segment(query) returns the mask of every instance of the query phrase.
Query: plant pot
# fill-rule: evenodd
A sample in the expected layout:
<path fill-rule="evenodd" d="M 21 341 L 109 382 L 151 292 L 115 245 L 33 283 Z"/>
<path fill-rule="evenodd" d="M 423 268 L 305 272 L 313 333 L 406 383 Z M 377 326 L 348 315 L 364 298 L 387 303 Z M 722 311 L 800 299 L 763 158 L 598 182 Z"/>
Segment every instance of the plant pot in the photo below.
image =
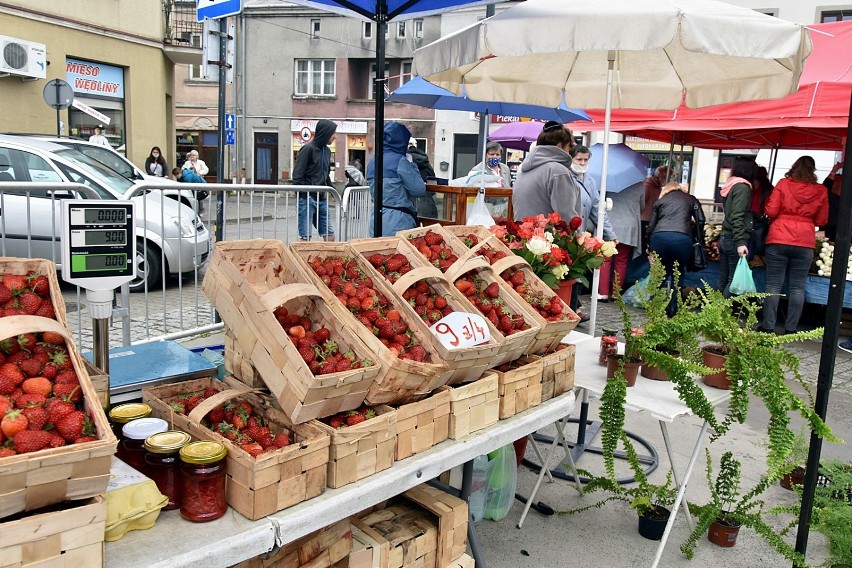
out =
<path fill-rule="evenodd" d="M 728 390 L 732 387 L 725 367 L 726 351 L 724 347 L 716 345 L 712 345 L 702 348 L 703 360 L 703 365 L 707 367 L 721 369 L 719 372 L 704 375 L 703 380 L 706 385 L 724 390 Z"/>
<path fill-rule="evenodd" d="M 793 490 L 793 485 L 804 485 L 805 469 L 803 466 L 797 466 L 792 470 L 783 476 L 780 481 L 780 485 L 787 490 Z"/>
<path fill-rule="evenodd" d="M 642 364 L 640 372 L 641 376 L 652 380 L 665 381 L 670 380 L 666 371 L 646 362 Z M 660 346 L 658 346 L 655 350 L 671 355 L 673 357 L 679 357 L 680 353 L 677 351 L 670 350 Z"/>
<path fill-rule="evenodd" d="M 641 361 L 637 359 L 625 360 L 624 365 L 623 374 L 629 388 L 635 385 Z M 621 361 L 625 357 L 622 355 L 607 355 L 607 380 L 613 379 Z"/>
<path fill-rule="evenodd" d="M 521 465 L 524 458 L 528 442 L 528 436 L 524 436 L 523 438 L 518 439 L 513 442 L 514 449 L 515 449 L 517 467 Z"/>
<path fill-rule="evenodd" d="M 558 286 L 555 290 L 554 288 L 554 292 L 566 305 L 570 305 L 571 300 L 572 296 L 573 287 L 576 283 L 576 279 L 567 279 L 556 282 Z"/>
<path fill-rule="evenodd" d="M 708 540 L 721 547 L 733 547 L 736 543 L 737 536 L 740 529 L 740 525 L 730 521 L 723 520 L 720 518 L 713 522 L 708 529 Z"/>
<path fill-rule="evenodd" d="M 638 530 L 640 535 L 647 539 L 657 541 L 661 540 L 671 513 L 669 509 L 662 507 L 656 507 L 644 515 L 639 515 Z"/>

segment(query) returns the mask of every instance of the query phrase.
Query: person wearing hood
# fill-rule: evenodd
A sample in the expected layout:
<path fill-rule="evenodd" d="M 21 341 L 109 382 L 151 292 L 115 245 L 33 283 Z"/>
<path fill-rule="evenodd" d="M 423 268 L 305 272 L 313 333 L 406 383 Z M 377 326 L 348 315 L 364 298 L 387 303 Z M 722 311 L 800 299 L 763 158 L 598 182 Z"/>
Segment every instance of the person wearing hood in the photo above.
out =
<path fill-rule="evenodd" d="M 752 184 L 757 172 L 757 166 L 753 159 L 747 158 L 736 158 L 728 179 L 722 187 L 720 193 L 723 200 L 724 219 L 719 240 L 720 258 L 720 273 L 719 288 L 726 296 L 730 296 L 730 286 L 739 258 L 749 254 L 749 244 L 753 228 L 753 218 L 750 209 Z"/>
<path fill-rule="evenodd" d="M 331 162 L 331 150 L 327 147 L 334 141 L 337 125 L 332 120 L 320 119 L 316 125 L 313 139 L 302 147 L 298 152 L 292 177 L 294 185 L 333 186 L 330 176 Z M 328 213 L 328 201 L 327 194 L 300 192 L 297 196 L 298 228 L 299 240 L 310 240 L 312 224 L 326 241 L 335 241 L 334 231 Z"/>
<path fill-rule="evenodd" d="M 580 190 L 574 180 L 571 170 L 572 158 L 569 152 L 574 146 L 573 134 L 558 121 L 548 121 L 544 125 L 536 141 L 536 145 L 527 156 L 519 168 L 516 180 L 512 190 L 513 217 L 515 221 L 521 221 L 526 217 L 532 217 L 542 214 L 547 215 L 552 212 L 557 212 L 566 221 L 580 215 Z"/>
<path fill-rule="evenodd" d="M 399 231 L 413 228 L 418 225 L 418 218 L 415 208 L 415 199 L 426 194 L 425 183 L 411 157 L 407 154 L 408 142 L 411 137 L 410 131 L 401 123 L 392 121 L 385 124 L 383 132 L 383 193 L 381 206 L 382 236 L 393 236 Z M 375 204 L 376 191 L 375 182 L 375 156 L 368 163 L 366 178 Z M 374 235 L 373 215 L 370 215 L 370 235 Z"/>
<path fill-rule="evenodd" d="M 766 292 L 771 295 L 764 300 L 763 315 L 759 330 L 769 333 L 774 332 L 780 295 L 786 279 L 788 307 L 783 333 L 795 333 L 803 307 L 807 275 L 813 259 L 815 243 L 815 227 L 824 225 L 828 219 L 828 201 L 824 186 L 817 183 L 815 160 L 811 156 L 805 155 L 796 160 L 783 179 L 778 182 L 765 205 L 765 213 L 771 219 L 766 242 L 766 253 L 764 259 L 766 266 Z"/>
<path fill-rule="evenodd" d="M 412 138 L 409 141 L 407 152 L 413 162 L 417 167 L 424 183 L 430 178 L 435 178 L 435 172 L 429 161 L 428 155 L 417 146 L 416 139 Z M 419 217 L 437 218 L 438 214 L 436 202 L 433 194 L 427 191 L 424 196 L 416 198 L 416 210 Z"/>

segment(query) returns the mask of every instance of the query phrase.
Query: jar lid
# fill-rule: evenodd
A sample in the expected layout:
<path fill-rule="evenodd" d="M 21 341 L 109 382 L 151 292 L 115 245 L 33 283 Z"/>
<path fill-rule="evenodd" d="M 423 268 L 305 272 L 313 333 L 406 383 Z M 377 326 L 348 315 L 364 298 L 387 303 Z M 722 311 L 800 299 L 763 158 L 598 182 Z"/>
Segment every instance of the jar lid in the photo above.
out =
<path fill-rule="evenodd" d="M 154 434 L 145 439 L 145 449 L 153 453 L 172 453 L 176 452 L 182 447 L 191 441 L 191 436 L 185 432 L 173 430 Z"/>
<path fill-rule="evenodd" d="M 133 420 L 150 416 L 152 409 L 148 404 L 142 403 L 128 403 L 114 406 L 109 412 L 109 420 L 115 423 L 126 423 Z"/>
<path fill-rule="evenodd" d="M 168 423 L 163 419 L 151 417 L 145 417 L 127 422 L 122 428 L 122 433 L 125 438 L 137 440 L 144 440 L 150 436 L 157 433 L 168 431 Z"/>
<path fill-rule="evenodd" d="M 615 330 L 608 328 L 602 328 L 602 334 L 606 336 L 617 335 L 618 331 L 619 330 Z"/>
<path fill-rule="evenodd" d="M 227 454 L 227 450 L 224 445 L 217 442 L 209 441 L 195 441 L 187 444 L 180 449 L 180 457 L 183 462 L 194 464 L 209 464 L 223 459 Z"/>

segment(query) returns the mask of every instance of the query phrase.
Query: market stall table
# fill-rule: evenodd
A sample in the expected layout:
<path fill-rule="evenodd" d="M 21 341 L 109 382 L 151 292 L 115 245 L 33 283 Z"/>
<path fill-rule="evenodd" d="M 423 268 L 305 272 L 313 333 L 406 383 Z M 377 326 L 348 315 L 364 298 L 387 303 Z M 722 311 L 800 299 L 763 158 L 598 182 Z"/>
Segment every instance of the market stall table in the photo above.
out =
<path fill-rule="evenodd" d="M 130 532 L 120 540 L 106 544 L 106 565 L 110 568 L 174 568 L 184 566 L 226 567 L 261 554 L 311 533 L 338 520 L 346 518 L 429 480 L 454 467 L 459 466 L 569 415 L 575 407 L 574 393 L 568 392 L 465 438 L 445 441 L 421 453 L 393 464 L 391 468 L 338 489 L 328 489 L 321 495 L 258 521 L 250 521 L 230 509 L 225 516 L 215 521 L 197 524 L 183 520 L 177 511 L 163 512 L 152 530 Z M 483 560 L 476 563 L 478 568 L 486 567 Z"/>

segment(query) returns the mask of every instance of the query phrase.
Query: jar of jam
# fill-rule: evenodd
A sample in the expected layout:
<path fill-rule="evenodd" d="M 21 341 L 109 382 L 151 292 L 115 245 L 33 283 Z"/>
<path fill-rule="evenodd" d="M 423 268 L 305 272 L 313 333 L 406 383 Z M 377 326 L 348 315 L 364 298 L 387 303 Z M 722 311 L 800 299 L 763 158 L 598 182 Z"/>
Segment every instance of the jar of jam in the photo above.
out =
<path fill-rule="evenodd" d="M 181 448 L 191 441 L 191 436 L 185 432 L 177 431 L 166 431 L 149 436 L 144 442 L 145 452 L 144 456 L 147 475 L 155 482 L 160 492 L 168 498 L 168 504 L 162 509 L 171 510 L 179 508 L 181 504 L 181 494 L 180 465 L 179 452 Z"/>
<path fill-rule="evenodd" d="M 116 456 L 123 461 L 127 462 L 123 455 L 122 442 L 123 438 L 122 429 L 125 424 L 129 421 L 147 417 L 151 415 L 152 409 L 148 404 L 140 403 L 127 403 L 115 406 L 109 412 L 109 419 L 112 430 L 118 441 Z"/>
<path fill-rule="evenodd" d="M 227 449 L 221 443 L 209 441 L 198 441 L 187 444 L 180 449 L 182 488 L 181 516 L 189 521 L 202 522 L 214 520 L 224 515 L 228 507 L 226 499 L 226 489 Z"/>
<path fill-rule="evenodd" d="M 604 328 L 602 331 L 602 335 L 600 341 L 599 363 L 602 367 L 607 365 L 607 358 L 610 354 L 614 355 L 618 353 L 618 344 L 617 331 Z"/>
<path fill-rule="evenodd" d="M 154 434 L 167 431 L 169 426 L 166 421 L 159 418 L 147 417 L 128 422 L 123 426 L 122 431 L 123 439 L 120 444 L 123 450 L 123 461 L 138 471 L 146 475 L 147 473 L 144 456 L 145 451 L 144 442 L 148 437 Z"/>

